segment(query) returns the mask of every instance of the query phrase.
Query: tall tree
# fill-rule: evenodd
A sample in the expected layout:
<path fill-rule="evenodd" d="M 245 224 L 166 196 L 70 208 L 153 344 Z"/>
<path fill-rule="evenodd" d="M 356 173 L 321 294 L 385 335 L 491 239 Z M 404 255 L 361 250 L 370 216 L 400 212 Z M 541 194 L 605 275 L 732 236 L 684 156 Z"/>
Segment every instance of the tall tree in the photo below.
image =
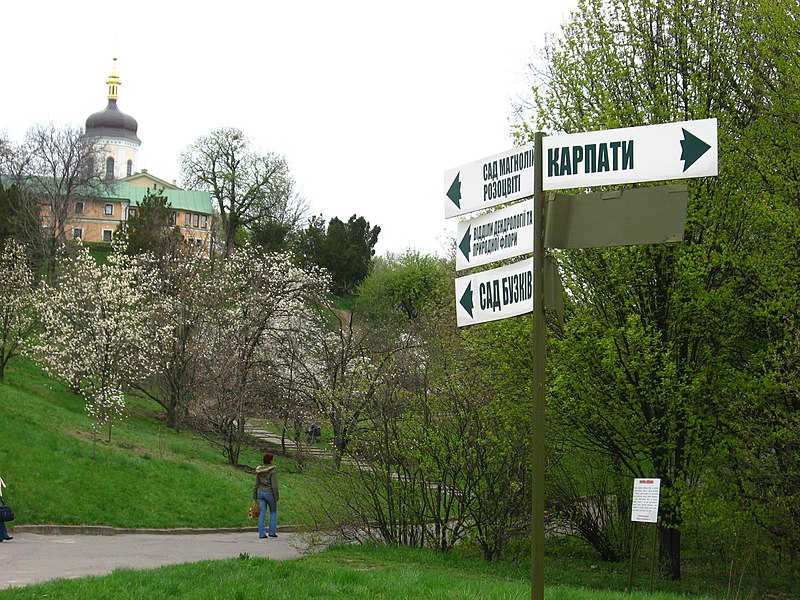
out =
<path fill-rule="evenodd" d="M 231 257 L 236 243 L 237 232 L 259 223 L 274 221 L 294 227 L 302 216 L 304 204 L 297 194 L 294 181 L 285 158 L 277 153 L 262 153 L 253 149 L 245 134 L 240 129 L 223 127 L 197 139 L 182 152 L 180 158 L 183 182 L 187 187 L 209 191 L 216 204 L 225 236 L 225 257 Z"/>
<path fill-rule="evenodd" d="M 800 11 L 796 2 L 720 2 L 713 0 L 668 3 L 657 0 L 581 0 L 561 36 L 547 44 L 532 102 L 537 128 L 571 132 L 711 117 L 719 119 L 720 179 L 692 182 L 684 245 L 565 252 L 560 258 L 574 305 L 557 362 L 552 398 L 553 414 L 576 432 L 575 442 L 612 456 L 634 476 L 649 474 L 662 477 L 662 511 L 659 525 L 662 572 L 675 580 L 681 577 L 681 536 L 697 481 L 710 477 L 709 468 L 726 432 L 753 409 L 747 366 L 768 342 L 747 303 L 762 294 L 752 282 L 762 277 L 755 269 L 743 274 L 741 264 L 752 264 L 751 253 L 787 275 L 798 268 L 763 253 L 751 215 L 763 213 L 763 191 L 776 189 L 752 157 L 763 155 L 772 166 L 776 153 L 748 134 L 755 123 L 773 120 L 777 97 L 798 86 L 796 25 Z M 796 230 L 785 222 L 769 218 L 773 237 L 796 240 Z M 772 314 L 772 321 L 787 313 L 785 304 Z M 796 118 L 782 125 L 796 131 Z M 522 126 L 523 137 L 533 128 Z"/>
<path fill-rule="evenodd" d="M 327 231 L 327 267 L 331 273 L 333 291 L 337 293 L 350 293 L 368 275 L 380 231 L 380 226 L 371 226 L 362 216 L 354 215 L 345 223 L 334 217 L 329 223 Z"/>
<path fill-rule="evenodd" d="M 136 393 L 157 402 L 165 411 L 167 425 L 178 431 L 190 415 L 199 387 L 203 324 L 209 311 L 213 310 L 215 299 L 218 292 L 214 276 L 216 266 L 213 260 L 205 259 L 191 244 L 183 243 L 182 239 L 163 254 L 148 254 L 148 264 L 158 282 L 152 294 L 161 308 L 149 323 L 155 334 L 159 331 L 166 331 L 155 367 L 150 377 L 138 380 L 130 384 Z M 159 242 L 157 248 L 165 249 Z"/>
<path fill-rule="evenodd" d="M 337 294 L 351 294 L 355 289 L 368 275 L 380 231 L 380 226 L 373 226 L 361 216 L 354 215 L 345 223 L 337 217 L 330 219 L 326 229 L 321 215 L 310 219 L 305 230 L 299 232 L 296 250 L 304 264 L 312 264 L 325 268 L 331 275 L 331 291 Z"/>
<path fill-rule="evenodd" d="M 67 233 L 75 201 L 81 198 L 98 196 L 105 192 L 111 184 L 100 177 L 96 157 L 97 139 L 84 134 L 80 127 L 68 125 L 60 127 L 50 123 L 34 125 L 27 131 L 23 143 L 11 147 L 4 154 L 3 170 L 27 197 L 37 201 L 37 210 L 46 234 L 47 242 L 45 246 L 48 273 L 53 273 L 57 248 L 65 244 L 68 238 Z"/>

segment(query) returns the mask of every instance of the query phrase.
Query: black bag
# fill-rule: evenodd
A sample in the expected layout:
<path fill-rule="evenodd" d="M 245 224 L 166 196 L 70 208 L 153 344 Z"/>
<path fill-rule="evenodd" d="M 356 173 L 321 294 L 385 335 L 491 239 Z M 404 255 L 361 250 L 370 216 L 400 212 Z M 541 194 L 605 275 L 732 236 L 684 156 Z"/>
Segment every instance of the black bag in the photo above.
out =
<path fill-rule="evenodd" d="M 10 506 L 7 505 L 4 500 L 0 496 L 0 522 L 9 522 L 14 520 L 15 518 L 14 514 Z"/>

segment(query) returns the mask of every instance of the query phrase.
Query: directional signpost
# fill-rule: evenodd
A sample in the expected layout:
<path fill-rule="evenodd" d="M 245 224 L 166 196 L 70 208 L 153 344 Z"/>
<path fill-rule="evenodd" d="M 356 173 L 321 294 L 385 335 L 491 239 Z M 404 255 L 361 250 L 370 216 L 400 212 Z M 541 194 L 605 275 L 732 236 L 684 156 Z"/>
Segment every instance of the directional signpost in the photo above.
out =
<path fill-rule="evenodd" d="M 543 143 L 543 190 L 552 190 L 691 178 L 703 176 L 716 176 L 718 169 L 717 146 L 717 122 L 715 118 L 695 121 L 682 122 L 545 137 Z"/>
<path fill-rule="evenodd" d="M 531 196 L 533 195 L 534 149 L 532 144 L 519 147 L 458 167 L 447 170 L 444 174 L 445 218 L 453 217 Z"/>
<path fill-rule="evenodd" d="M 460 270 L 483 265 L 496 261 L 516 257 L 533 252 L 533 201 L 526 201 L 503 208 L 457 224 L 456 237 L 458 248 L 456 255 L 456 269 Z"/>
<path fill-rule="evenodd" d="M 457 234 L 457 271 L 532 252 L 533 259 L 455 279 L 457 326 L 477 324 L 533 312 L 533 335 L 532 502 L 531 599 L 544 599 L 544 385 L 545 365 L 544 272 L 545 247 L 576 248 L 677 241 L 682 240 L 688 191 L 684 185 L 556 196 L 548 210 L 547 233 L 544 222 L 544 190 L 581 188 L 718 175 L 717 119 L 701 120 L 546 137 L 538 131 L 532 143 L 444 172 L 445 218 L 453 217 L 525 198 L 531 199 L 459 224 Z"/>

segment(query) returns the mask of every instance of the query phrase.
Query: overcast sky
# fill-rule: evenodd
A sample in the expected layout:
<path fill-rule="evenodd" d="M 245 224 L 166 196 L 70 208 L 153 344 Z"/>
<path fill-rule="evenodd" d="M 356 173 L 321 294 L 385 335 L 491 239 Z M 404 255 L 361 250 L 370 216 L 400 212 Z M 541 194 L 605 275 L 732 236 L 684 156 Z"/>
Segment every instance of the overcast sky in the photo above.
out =
<path fill-rule="evenodd" d="M 16 140 L 34 123 L 79 124 L 106 105 L 107 79 L 115 55 L 121 82 L 118 107 L 138 120 L 140 145 L 138 166 L 165 180 L 180 180 L 178 153 L 192 141 L 220 126 L 239 127 L 257 148 L 285 155 L 301 192 L 315 213 L 346 220 L 354 213 L 381 227 L 378 254 L 414 249 L 442 254 L 456 224 L 444 218 L 443 171 L 511 148 L 512 99 L 527 92 L 527 64 L 537 56 L 547 33 L 556 33 L 578 1 L 508 0 L 497 2 L 418 0 L 399 1 L 196 1 L 79 2 L 29 0 L 5 3 L 2 10 L 4 54 L 0 95 L 0 129 Z"/>

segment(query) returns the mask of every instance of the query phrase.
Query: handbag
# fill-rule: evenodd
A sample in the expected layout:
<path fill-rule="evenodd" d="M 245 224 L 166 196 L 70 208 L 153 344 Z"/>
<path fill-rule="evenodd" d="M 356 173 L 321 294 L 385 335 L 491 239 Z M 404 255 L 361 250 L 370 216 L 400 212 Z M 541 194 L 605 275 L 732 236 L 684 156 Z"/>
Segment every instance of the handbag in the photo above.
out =
<path fill-rule="evenodd" d="M 260 513 L 260 509 L 258 505 L 254 502 L 250 507 L 248 511 L 248 518 L 252 519 L 256 519 L 258 518 Z"/>
<path fill-rule="evenodd" d="M 0 522 L 9 522 L 14 520 L 15 518 L 13 511 L 10 506 L 6 504 L 2 497 L 0 497 Z"/>

